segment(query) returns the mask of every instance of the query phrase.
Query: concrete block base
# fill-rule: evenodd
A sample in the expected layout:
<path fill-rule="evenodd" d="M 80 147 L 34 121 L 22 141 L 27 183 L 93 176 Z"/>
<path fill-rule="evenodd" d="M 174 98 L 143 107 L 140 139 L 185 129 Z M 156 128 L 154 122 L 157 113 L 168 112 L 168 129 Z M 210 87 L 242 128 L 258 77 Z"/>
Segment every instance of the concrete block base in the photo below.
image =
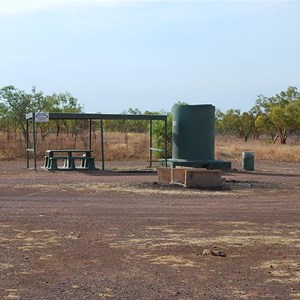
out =
<path fill-rule="evenodd" d="M 222 180 L 222 174 L 221 170 L 210 170 L 201 168 L 183 167 L 171 168 L 168 167 L 164 168 L 158 168 L 158 182 L 165 184 L 179 184 L 185 186 L 183 187 L 192 188 L 200 187 L 203 188 L 216 188 L 221 186 Z"/>
<path fill-rule="evenodd" d="M 185 182 L 184 186 L 188 188 L 193 188 L 197 187 L 206 188 L 216 188 L 221 186 L 222 180 L 221 174 L 221 170 L 186 170 L 185 173 Z"/>
<path fill-rule="evenodd" d="M 171 168 L 163 167 L 157 169 L 158 177 L 158 182 L 164 184 L 170 184 L 171 180 Z"/>

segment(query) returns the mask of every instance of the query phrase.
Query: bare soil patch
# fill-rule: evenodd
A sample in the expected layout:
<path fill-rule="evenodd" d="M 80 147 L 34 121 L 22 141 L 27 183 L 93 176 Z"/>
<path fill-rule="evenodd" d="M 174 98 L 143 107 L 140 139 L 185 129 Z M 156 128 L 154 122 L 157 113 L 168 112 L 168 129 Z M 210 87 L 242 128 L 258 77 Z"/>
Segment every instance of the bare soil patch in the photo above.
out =
<path fill-rule="evenodd" d="M 296 163 L 279 163 L 258 161 L 254 172 L 240 172 L 238 162 L 233 163 L 235 170 L 223 174 L 223 187 L 216 190 L 186 189 L 176 186 L 165 186 L 156 183 L 157 177 L 155 172 L 142 173 L 109 171 L 81 172 L 55 172 L 26 170 L 24 161 L 1 162 L 0 167 L 0 299 L 300 299 L 300 165 Z M 201 255 L 205 250 L 219 251 L 227 256 Z M 124 163 L 124 169 L 135 164 Z M 145 168 L 139 162 L 138 168 Z"/>

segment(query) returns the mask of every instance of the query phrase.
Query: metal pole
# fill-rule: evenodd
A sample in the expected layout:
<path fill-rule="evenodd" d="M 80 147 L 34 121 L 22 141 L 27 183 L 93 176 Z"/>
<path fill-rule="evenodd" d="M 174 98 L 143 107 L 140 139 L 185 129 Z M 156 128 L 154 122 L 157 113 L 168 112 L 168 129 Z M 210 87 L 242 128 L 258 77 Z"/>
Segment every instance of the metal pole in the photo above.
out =
<path fill-rule="evenodd" d="M 103 129 L 103 121 L 101 118 L 100 122 L 101 138 L 101 145 L 102 161 L 102 169 L 104 172 L 105 168 L 105 164 L 104 149 L 104 144 Z"/>
<path fill-rule="evenodd" d="M 152 120 L 150 120 L 150 133 L 149 148 L 149 167 L 152 168 Z"/>
<path fill-rule="evenodd" d="M 35 122 L 35 114 L 33 111 L 32 117 L 32 121 L 33 137 L 33 148 L 34 164 L 34 169 L 36 172 L 37 167 L 36 154 L 36 137 Z"/>
<path fill-rule="evenodd" d="M 92 141 L 91 143 L 92 135 L 92 121 L 93 120 L 89 119 L 89 149 L 91 152 L 92 148 Z"/>
<path fill-rule="evenodd" d="M 165 131 L 164 129 L 165 139 L 165 144 L 164 142 L 165 146 L 165 167 L 167 167 L 167 116 L 164 123 L 164 127 Z"/>
<path fill-rule="evenodd" d="M 26 158 L 27 170 L 29 167 L 29 157 L 28 153 L 29 145 L 29 124 L 28 124 L 29 122 L 27 118 L 26 119 Z"/>

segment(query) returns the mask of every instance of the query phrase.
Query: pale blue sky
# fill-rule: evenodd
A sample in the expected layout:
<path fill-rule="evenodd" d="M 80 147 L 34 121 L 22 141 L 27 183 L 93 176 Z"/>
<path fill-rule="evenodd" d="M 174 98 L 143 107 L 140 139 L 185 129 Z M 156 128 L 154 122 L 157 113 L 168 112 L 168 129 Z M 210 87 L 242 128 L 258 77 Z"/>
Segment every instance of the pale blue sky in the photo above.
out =
<path fill-rule="evenodd" d="M 231 108 L 238 108 L 246 112 L 254 105 L 257 95 L 271 96 L 290 86 L 300 86 L 300 2 L 296 1 L 103 1 L 0 1 L 0 86 L 13 85 L 20 89 L 29 91 L 33 85 L 47 94 L 69 91 L 84 105 L 86 112 L 118 113 L 131 107 L 144 110 L 158 111 L 162 109 L 170 111 L 173 104 L 179 100 L 194 104 L 210 103 L 224 111 Z"/>

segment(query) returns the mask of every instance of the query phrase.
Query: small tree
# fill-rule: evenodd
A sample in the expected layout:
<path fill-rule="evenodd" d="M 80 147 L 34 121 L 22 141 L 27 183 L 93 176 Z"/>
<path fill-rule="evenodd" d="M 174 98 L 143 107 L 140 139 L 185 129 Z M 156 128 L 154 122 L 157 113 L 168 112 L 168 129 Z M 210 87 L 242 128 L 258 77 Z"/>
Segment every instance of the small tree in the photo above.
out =
<path fill-rule="evenodd" d="M 158 148 L 163 149 L 164 149 L 165 145 L 165 133 L 164 122 L 160 121 L 154 121 L 153 124 L 153 134 L 155 139 L 155 143 Z M 169 111 L 167 114 L 167 157 L 171 157 L 172 155 L 172 115 Z M 160 114 L 166 114 L 163 110 Z M 161 158 L 164 155 L 160 155 Z"/>
<path fill-rule="evenodd" d="M 7 138 L 7 142 L 11 141 L 10 140 L 10 130 L 12 126 L 11 116 L 9 110 L 8 105 L 7 107 L 4 103 L 0 103 L 0 131 L 6 133 Z"/>
<path fill-rule="evenodd" d="M 21 131 L 25 138 L 26 130 L 25 114 L 33 110 L 32 99 L 31 95 L 17 89 L 13 86 L 7 86 L 0 89 L 0 100 L 8 109 L 8 113 L 11 119 L 13 124 L 17 124 L 21 130 Z"/>
<path fill-rule="evenodd" d="M 222 136 L 224 137 L 228 131 L 229 129 L 224 121 L 224 117 L 225 115 L 220 109 L 216 109 L 215 118 L 215 126 L 216 132 L 221 133 Z"/>
<path fill-rule="evenodd" d="M 300 93 L 298 92 L 296 87 L 290 87 L 285 91 L 281 92 L 272 97 L 268 98 L 262 95 L 259 95 L 256 101 L 256 105 L 261 111 L 268 126 L 270 124 L 275 136 L 273 140 L 274 144 L 279 138 L 281 144 L 285 144 L 287 140 L 288 135 L 292 129 L 296 129 L 299 122 L 299 107 Z"/>

